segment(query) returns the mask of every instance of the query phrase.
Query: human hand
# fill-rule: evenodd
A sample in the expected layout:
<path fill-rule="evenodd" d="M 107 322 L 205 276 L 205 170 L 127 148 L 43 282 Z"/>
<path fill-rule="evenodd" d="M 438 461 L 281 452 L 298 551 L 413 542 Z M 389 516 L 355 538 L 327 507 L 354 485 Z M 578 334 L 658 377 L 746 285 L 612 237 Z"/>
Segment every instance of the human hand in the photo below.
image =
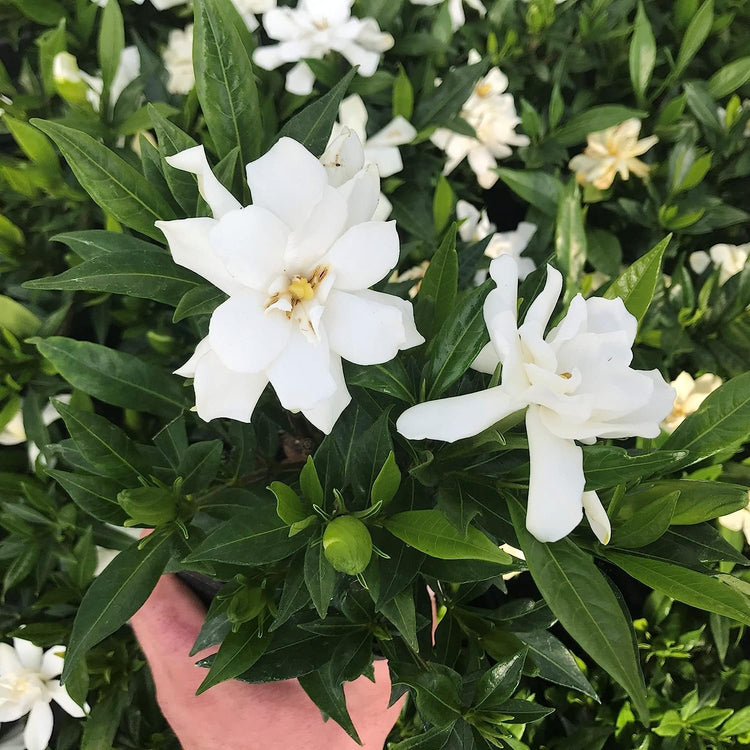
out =
<path fill-rule="evenodd" d="M 232 680 L 215 686 L 199 696 L 194 694 L 207 673 L 205 669 L 195 666 L 195 662 L 217 649 L 207 650 L 191 658 L 189 653 L 204 621 L 205 610 L 193 593 L 173 575 L 165 575 L 160 580 L 151 596 L 131 620 L 132 626 L 149 663 L 155 681 L 159 706 L 185 750 L 352 750 L 359 747 L 332 719 L 324 723 L 320 712 L 296 680 L 254 685 Z M 382 750 L 387 736 L 399 715 L 401 701 L 388 709 L 391 686 L 386 661 L 374 663 L 376 683 L 362 677 L 345 685 L 345 694 L 350 715 L 366 750 Z"/>

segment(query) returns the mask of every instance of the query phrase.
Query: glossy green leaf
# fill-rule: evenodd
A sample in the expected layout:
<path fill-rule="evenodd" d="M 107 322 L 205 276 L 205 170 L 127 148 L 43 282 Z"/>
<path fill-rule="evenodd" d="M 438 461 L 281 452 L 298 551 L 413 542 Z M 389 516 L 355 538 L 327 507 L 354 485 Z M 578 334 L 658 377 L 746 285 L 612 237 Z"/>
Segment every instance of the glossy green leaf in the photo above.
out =
<path fill-rule="evenodd" d="M 195 21 L 193 52 L 197 94 L 211 136 L 221 157 L 238 146 L 242 165 L 246 164 L 260 156 L 264 133 L 259 97 L 253 67 L 245 47 L 237 31 L 229 21 L 223 9 L 225 4 L 217 0 L 196 0 L 194 9 Z"/>
<path fill-rule="evenodd" d="M 325 618 L 334 589 L 337 577 L 336 571 L 326 557 L 322 544 L 310 544 L 305 555 L 304 568 L 305 583 L 317 612 L 321 619 Z"/>
<path fill-rule="evenodd" d="M 484 62 L 480 62 L 473 65 L 457 68 L 450 71 L 444 77 L 440 85 L 431 93 L 419 102 L 415 110 L 413 121 L 416 128 L 420 130 L 429 126 L 437 126 L 447 124 L 460 110 L 462 105 L 468 98 L 473 88 L 483 73 L 486 67 Z"/>
<path fill-rule="evenodd" d="M 456 251 L 456 225 L 454 224 L 446 233 L 444 238 L 431 260 L 421 284 L 414 313 L 417 328 L 428 341 L 440 328 L 452 312 L 457 294 L 458 274 L 458 257 Z"/>
<path fill-rule="evenodd" d="M 125 33 L 122 13 L 117 2 L 108 2 L 102 12 L 98 43 L 98 55 L 103 87 L 101 106 L 107 109 L 110 99 L 109 94 L 112 83 L 116 76 L 125 44 Z"/>
<path fill-rule="evenodd" d="M 622 298 L 626 308 L 640 322 L 643 318 L 651 302 L 661 271 L 662 258 L 671 238 L 671 233 L 647 253 L 628 267 L 607 290 L 603 297 L 609 299 Z"/>
<path fill-rule="evenodd" d="M 216 307 L 227 299 L 227 295 L 219 289 L 210 285 L 204 284 L 200 284 L 188 290 L 179 301 L 176 307 L 173 317 L 173 322 L 176 323 L 187 318 L 199 315 L 208 315 L 212 314 Z"/>
<path fill-rule="evenodd" d="M 121 483 L 101 477 L 62 471 L 48 468 L 47 473 L 58 482 L 79 508 L 85 512 L 101 521 L 121 527 L 127 519 L 127 515 L 117 502 L 117 495 L 122 487 Z"/>
<path fill-rule="evenodd" d="M 55 336 L 35 342 L 40 352 L 71 385 L 106 403 L 166 416 L 174 416 L 176 412 L 187 407 L 186 394 L 178 379 L 156 366 L 145 362 L 142 358 L 93 343 Z"/>
<path fill-rule="evenodd" d="M 477 685 L 472 704 L 472 709 L 484 711 L 492 711 L 497 710 L 497 705 L 501 704 L 510 698 L 515 691 L 520 680 L 527 653 L 526 648 L 512 655 L 509 659 L 498 662 L 482 676 Z"/>
<path fill-rule="evenodd" d="M 693 17 L 688 26 L 682 40 L 675 63 L 674 76 L 680 76 L 704 44 L 710 32 L 714 19 L 714 0 L 705 0 Z"/>
<path fill-rule="evenodd" d="M 149 252 L 166 256 L 165 251 L 160 246 L 149 243 L 126 234 L 101 230 L 84 230 L 58 234 L 50 238 L 51 241 L 63 243 L 84 261 L 90 260 L 111 253 L 142 253 Z"/>
<path fill-rule="evenodd" d="M 25 122 L 4 114 L 3 121 L 19 146 L 29 159 L 37 164 L 49 173 L 60 173 L 60 167 L 57 155 L 47 137 L 36 128 Z"/>
<path fill-rule="evenodd" d="M 656 540 L 669 528 L 679 495 L 678 490 L 662 496 L 640 506 L 636 506 L 633 515 L 620 525 L 614 528 L 611 541 L 611 545 L 622 548 L 635 548 L 642 547 Z"/>
<path fill-rule="evenodd" d="M 413 404 L 415 400 L 412 382 L 401 358 L 397 357 L 385 363 L 365 366 L 352 364 L 347 362 L 345 366 L 346 380 L 348 384 L 355 385 L 392 396 L 409 404 Z"/>
<path fill-rule="evenodd" d="M 514 170 L 506 168 L 497 168 L 496 171 L 503 182 L 520 197 L 528 203 L 541 211 L 546 215 L 552 217 L 556 217 L 558 204 L 562 197 L 564 188 L 562 182 L 554 176 L 542 171 L 528 170 Z"/>
<path fill-rule="evenodd" d="M 673 467 L 677 467 L 687 456 L 687 451 L 670 451 L 662 450 L 645 453 L 631 452 L 615 446 L 596 445 L 583 447 L 583 463 L 586 480 L 586 490 L 595 490 L 613 486 L 651 475 L 657 472 L 667 472 Z"/>
<path fill-rule="evenodd" d="M 411 587 L 405 589 L 388 601 L 380 605 L 380 612 L 393 624 L 409 646 L 414 652 L 419 650 L 417 639 L 415 603 Z"/>
<path fill-rule="evenodd" d="M 636 98 L 640 101 L 647 90 L 655 64 L 657 47 L 650 21 L 644 7 L 643 2 L 639 2 L 629 50 L 629 64 L 630 78 Z"/>
<path fill-rule="evenodd" d="M 442 513 L 436 510 L 417 510 L 398 513 L 382 523 L 389 532 L 411 546 L 433 557 L 448 560 L 480 560 L 505 564 L 511 563 L 512 558 L 481 532 L 473 527 L 468 527 L 466 536 L 460 533 L 445 517 Z"/>
<path fill-rule="evenodd" d="M 67 649 L 62 677 L 63 682 L 70 675 L 78 660 L 92 647 L 121 627 L 143 604 L 155 586 L 171 556 L 171 536 L 164 534 L 149 540 L 141 550 L 135 545 L 119 554 L 93 583 L 87 591 L 77 612 L 73 625 L 70 642 Z"/>
<path fill-rule="evenodd" d="M 4 328 L 11 332 L 14 336 L 21 338 L 32 336 L 40 329 L 41 322 L 37 316 L 21 304 L 9 297 L 0 294 L 0 327 Z"/>
<path fill-rule="evenodd" d="M 223 452 L 223 443 L 219 440 L 197 442 L 191 445 L 184 451 L 176 471 L 177 475 L 183 478 L 181 490 L 184 494 L 190 494 L 206 489 L 215 479 L 220 466 Z"/>
<path fill-rule="evenodd" d="M 565 187 L 560 201 L 558 205 L 555 235 L 555 254 L 557 265 L 565 280 L 565 295 L 568 300 L 572 298 L 577 290 L 579 282 L 587 256 L 587 241 L 581 204 L 579 187 L 572 177 Z"/>
<path fill-rule="evenodd" d="M 719 69 L 716 73 L 712 75 L 707 84 L 708 93 L 715 99 L 720 99 L 731 94 L 748 82 L 750 79 L 750 56 L 746 56 L 731 62 Z"/>
<path fill-rule="evenodd" d="M 308 514 L 305 510 L 298 496 L 290 486 L 278 481 L 273 481 L 268 488 L 276 498 L 276 508 L 277 514 L 281 520 L 290 525 L 296 522 L 304 520 Z"/>
<path fill-rule="evenodd" d="M 455 722 L 460 716 L 462 712 L 462 706 L 460 692 L 462 685 L 460 675 L 446 666 L 435 663 L 430 663 L 428 668 L 420 671 L 401 670 L 396 676 L 392 683 L 407 685 L 416 692 L 416 702 L 419 712 L 426 721 L 437 726 L 443 726 Z"/>
<path fill-rule="evenodd" d="M 92 137 L 80 131 L 49 121 L 35 119 L 31 122 L 55 142 L 81 185 L 96 203 L 119 222 L 157 240 L 162 240 L 161 232 L 153 225 L 156 220 L 168 220 L 174 218 L 174 213 L 168 202 L 148 181 L 143 175 Z"/>
<path fill-rule="evenodd" d="M 581 550 L 569 539 L 549 544 L 539 542 L 526 530 L 524 509 L 518 501 L 510 500 L 509 505 L 515 529 L 533 579 L 548 605 L 563 626 L 600 666 L 608 672 L 628 693 L 641 720 L 647 722 L 649 713 L 646 703 L 646 690 L 637 654 L 632 626 L 606 580 L 596 567 L 592 558 Z"/>
<path fill-rule="evenodd" d="M 299 677 L 299 683 L 305 692 L 321 711 L 339 724 L 356 743 L 362 744 L 347 709 L 346 700 L 342 684 L 336 683 L 332 678 L 330 670 L 327 666 Z"/>
<path fill-rule="evenodd" d="M 388 504 L 394 497 L 401 483 L 401 473 L 396 462 L 393 450 L 391 450 L 376 477 L 372 485 L 371 494 L 371 502 L 373 506 L 380 502 L 384 506 Z"/>

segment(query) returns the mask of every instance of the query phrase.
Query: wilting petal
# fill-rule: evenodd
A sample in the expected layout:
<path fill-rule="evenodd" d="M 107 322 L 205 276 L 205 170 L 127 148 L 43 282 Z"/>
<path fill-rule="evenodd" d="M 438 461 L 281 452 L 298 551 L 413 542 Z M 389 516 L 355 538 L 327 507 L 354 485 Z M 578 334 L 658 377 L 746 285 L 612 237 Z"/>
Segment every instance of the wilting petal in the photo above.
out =
<path fill-rule="evenodd" d="M 53 717 L 52 710 L 48 702 L 38 701 L 32 707 L 27 720 L 24 732 L 24 740 L 28 750 L 45 750 L 51 737 L 53 728 Z"/>
<path fill-rule="evenodd" d="M 59 683 L 59 681 L 54 681 L 56 682 L 46 685 L 50 696 L 66 713 L 75 718 L 82 718 L 86 715 L 84 709 L 76 703 L 70 696 L 66 688 Z"/>
<path fill-rule="evenodd" d="M 283 258 L 289 235 L 289 231 L 285 224 L 272 213 L 261 207 L 253 205 L 229 213 L 211 229 L 211 241 L 217 255 L 224 263 L 229 273 L 244 285 L 259 291 L 266 291 L 271 282 L 283 271 Z"/>
<path fill-rule="evenodd" d="M 195 391 L 196 404 L 198 415 L 206 422 L 216 418 L 228 418 L 249 423 L 256 404 L 268 382 L 268 378 L 265 372 L 253 373 L 241 373 L 228 369 L 214 351 L 209 351 L 197 364 L 193 386 Z"/>
<path fill-rule="evenodd" d="M 284 136 L 264 155 L 247 165 L 246 170 L 248 184 L 252 193 L 253 204 L 268 209 L 286 224 L 291 230 L 302 228 L 323 196 L 324 189 L 328 184 L 326 172 L 322 165 L 304 146 L 290 138 Z"/>
<path fill-rule="evenodd" d="M 399 348 L 404 349 L 411 348 L 423 344 L 425 340 L 423 336 L 417 330 L 414 319 L 414 308 L 412 303 L 397 296 L 371 290 L 363 290 L 357 293 L 360 298 L 396 308 L 401 312 L 405 335 L 405 339 Z"/>
<path fill-rule="evenodd" d="M 239 293 L 244 286 L 230 275 L 223 262 L 211 249 L 211 230 L 219 223 L 214 219 L 202 217 L 170 221 L 159 221 L 155 223 L 166 237 L 173 260 L 178 264 L 189 269 L 201 276 L 212 284 L 228 294 Z"/>
<path fill-rule="evenodd" d="M 335 287 L 344 290 L 360 290 L 369 288 L 385 277 L 399 261 L 399 240 L 395 222 L 376 222 L 372 221 L 356 225 L 347 230 L 332 246 L 327 259 L 336 274 Z"/>
<path fill-rule="evenodd" d="M 583 493 L 582 500 L 583 506 L 588 522 L 599 541 L 603 544 L 608 544 L 611 537 L 611 525 L 605 509 L 595 491 L 587 491 Z"/>
<path fill-rule="evenodd" d="M 227 213 L 240 208 L 241 204 L 219 181 L 215 176 L 208 163 L 203 145 L 198 145 L 166 158 L 167 163 L 172 167 L 196 175 L 200 194 L 208 204 L 215 219 L 219 219 Z"/>
<path fill-rule="evenodd" d="M 450 442 L 474 436 L 523 407 L 508 395 L 500 385 L 483 391 L 419 404 L 406 410 L 399 418 L 396 425 L 399 432 L 410 440 L 435 439 Z"/>
<path fill-rule="evenodd" d="M 46 650 L 43 655 L 40 673 L 43 679 L 49 680 L 60 675 L 62 671 L 64 663 L 64 657 L 66 650 L 65 646 L 59 645 Z"/>
<path fill-rule="evenodd" d="M 313 343 L 296 329 L 289 338 L 284 350 L 267 370 L 268 376 L 283 407 L 291 411 L 303 410 L 313 408 L 332 396 L 337 388 L 337 383 L 331 371 L 330 351 L 326 339 Z"/>
<path fill-rule="evenodd" d="M 328 337 L 331 349 L 347 360 L 356 364 L 369 365 L 388 361 L 394 357 L 406 338 L 402 314 L 399 309 L 359 295 L 333 290 L 329 296 L 322 322 Z"/>
<path fill-rule="evenodd" d="M 15 649 L 10 645 L 6 643 L 0 643 L 0 678 L 8 674 L 19 671 L 23 668 Z"/>
<path fill-rule="evenodd" d="M 310 408 L 303 409 L 303 414 L 313 425 L 326 434 L 329 434 L 338 418 L 351 401 L 351 397 L 348 391 L 344 378 L 341 358 L 332 352 L 330 356 L 330 371 L 336 383 L 336 389 L 332 396 Z"/>
<path fill-rule="evenodd" d="M 20 638 L 14 638 L 13 642 L 16 653 L 24 668 L 39 671 L 42 665 L 43 653 L 42 649 L 31 642 Z"/>
<path fill-rule="evenodd" d="M 549 432 L 540 419 L 538 411 L 539 407 L 530 406 L 525 415 L 530 457 L 530 477 L 526 526 L 530 533 L 542 542 L 554 542 L 568 535 L 580 522 L 583 512 L 582 499 L 584 488 L 583 458 L 582 449 L 572 440 L 559 438 Z"/>
<path fill-rule="evenodd" d="M 257 373 L 268 367 L 287 345 L 291 331 L 291 323 L 281 311 L 265 311 L 265 301 L 260 295 L 250 292 L 231 298 L 217 307 L 210 320 L 208 337 L 212 349 L 227 367 L 240 373 Z"/>

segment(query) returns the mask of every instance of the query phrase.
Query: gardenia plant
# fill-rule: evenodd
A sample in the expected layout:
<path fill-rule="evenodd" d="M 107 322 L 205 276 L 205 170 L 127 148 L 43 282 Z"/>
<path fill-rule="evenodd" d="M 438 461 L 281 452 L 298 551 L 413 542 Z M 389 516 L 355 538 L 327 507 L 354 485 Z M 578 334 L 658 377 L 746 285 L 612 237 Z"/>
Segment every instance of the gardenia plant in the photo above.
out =
<path fill-rule="evenodd" d="M 554 542 L 566 536 L 578 525 L 584 509 L 595 533 L 604 544 L 610 539 L 609 523 L 596 492 L 584 492 L 583 454 L 576 441 L 591 445 L 598 438 L 657 437 L 660 422 L 672 409 L 675 391 L 667 385 L 658 370 L 640 371 L 630 368 L 637 323 L 620 300 L 574 297 L 564 318 L 546 334 L 562 287 L 562 275 L 549 265 L 543 292 L 532 303 L 521 325 L 517 320 L 518 263 L 510 256 L 501 256 L 490 264 L 490 275 L 497 285 L 484 302 L 484 317 L 491 339 L 472 366 L 490 375 L 502 364 L 502 383 L 487 390 L 418 405 L 406 410 L 396 423 L 400 433 L 412 440 L 428 438 L 452 441 L 474 436 L 517 411 L 524 409 L 531 461 L 526 527 L 539 541 Z"/>
<path fill-rule="evenodd" d="M 424 342 L 415 328 L 411 303 L 368 289 L 388 274 L 398 261 L 399 243 L 394 223 L 373 220 L 379 197 L 379 179 L 375 166 L 365 166 L 363 147 L 355 134 L 344 129 L 319 160 L 290 138 L 282 138 L 266 155 L 247 165 L 247 178 L 254 204 L 243 208 L 212 174 L 201 146 L 168 158 L 169 165 L 196 174 L 201 192 L 214 216 L 156 223 L 167 238 L 174 261 L 203 276 L 230 296 L 211 316 L 208 336 L 199 343 L 195 354 L 176 374 L 194 378 L 197 411 L 205 421 L 225 416 L 249 422 L 258 399 L 270 380 L 284 408 L 300 412 L 327 434 L 351 399 L 342 372 L 342 359 L 365 366 L 389 361 L 401 350 Z"/>

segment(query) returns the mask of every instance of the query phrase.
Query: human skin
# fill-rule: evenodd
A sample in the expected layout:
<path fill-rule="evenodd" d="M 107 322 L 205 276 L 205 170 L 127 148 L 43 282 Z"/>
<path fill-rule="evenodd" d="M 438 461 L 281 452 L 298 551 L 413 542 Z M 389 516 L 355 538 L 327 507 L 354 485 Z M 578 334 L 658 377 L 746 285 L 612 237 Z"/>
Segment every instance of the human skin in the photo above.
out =
<path fill-rule="evenodd" d="M 153 674 L 160 708 L 185 750 L 352 750 L 359 747 L 332 719 L 324 723 L 319 710 L 307 696 L 296 679 L 254 686 L 233 680 L 215 686 L 199 696 L 194 694 L 207 673 L 205 669 L 195 666 L 195 662 L 217 650 L 212 648 L 191 657 L 189 653 L 204 621 L 205 609 L 192 592 L 175 575 L 164 575 L 148 600 L 130 621 Z M 376 680 L 374 684 L 364 676 L 344 686 L 350 715 L 366 750 L 382 750 L 387 736 L 398 718 L 401 702 L 388 709 L 391 685 L 386 661 L 378 661 L 374 663 Z"/>

